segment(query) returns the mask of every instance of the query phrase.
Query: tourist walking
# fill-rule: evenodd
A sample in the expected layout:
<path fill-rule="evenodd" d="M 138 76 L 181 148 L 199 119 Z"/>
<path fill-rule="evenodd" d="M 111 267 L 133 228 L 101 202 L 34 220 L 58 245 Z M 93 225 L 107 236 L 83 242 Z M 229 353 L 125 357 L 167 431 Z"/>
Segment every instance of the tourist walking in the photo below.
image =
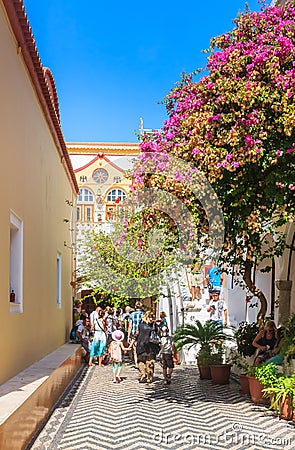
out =
<path fill-rule="evenodd" d="M 118 383 L 122 381 L 120 375 L 122 368 L 122 350 L 126 351 L 130 350 L 130 347 L 124 347 L 123 341 L 124 339 L 124 335 L 123 331 L 119 330 L 115 330 L 112 334 L 112 342 L 110 343 L 109 350 L 110 356 L 112 361 L 113 371 L 113 383 Z"/>
<path fill-rule="evenodd" d="M 164 384 L 171 384 L 171 378 L 174 367 L 173 356 L 174 351 L 175 353 L 175 345 L 173 339 L 169 334 L 169 330 L 167 326 L 163 326 L 161 329 L 160 351 L 159 353 L 161 361 L 162 367 L 163 372 Z"/>
<path fill-rule="evenodd" d="M 112 339 L 112 333 L 116 330 L 118 329 L 119 322 L 117 317 L 114 314 L 114 309 L 110 307 L 106 309 L 107 313 L 106 318 L 105 316 L 106 332 L 107 343 L 106 344 L 108 349 Z"/>
<path fill-rule="evenodd" d="M 104 311 L 100 310 L 98 313 L 98 318 L 96 318 L 92 327 L 92 331 L 94 331 L 94 336 L 91 347 L 90 354 L 89 362 L 89 366 L 93 366 L 92 365 L 93 358 L 98 357 L 98 365 L 102 367 L 102 362 L 103 356 L 106 351 L 106 326 L 104 318 Z"/>
<path fill-rule="evenodd" d="M 210 312 L 210 320 L 218 322 L 221 324 L 227 325 L 228 319 L 228 313 L 226 304 L 223 300 L 219 299 L 219 292 L 217 291 L 213 291 L 213 299 L 209 301 L 209 305 L 206 311 Z"/>
<path fill-rule="evenodd" d="M 192 264 L 190 271 L 190 275 L 189 279 L 190 283 L 190 290 L 192 301 L 199 300 L 201 299 L 201 292 L 203 285 L 203 277 L 204 277 L 202 268 L 201 263 L 197 261 Z"/>
<path fill-rule="evenodd" d="M 95 319 L 99 318 L 98 317 L 98 314 L 100 310 L 101 310 L 103 309 L 99 306 L 96 306 L 95 310 L 91 312 L 89 318 L 90 316 L 90 322 L 91 326 L 93 326 Z"/>
<path fill-rule="evenodd" d="M 164 326 L 168 327 L 167 318 L 166 319 L 167 315 L 164 311 L 161 311 L 160 314 L 160 319 L 156 321 L 157 324 L 159 328 L 163 327 Z"/>
<path fill-rule="evenodd" d="M 209 293 L 209 300 L 213 300 L 213 294 L 214 292 L 218 292 L 220 296 L 223 280 L 223 278 L 220 270 L 216 265 L 216 261 L 212 260 L 209 268 L 207 271 L 205 279 L 205 285 L 207 285 Z"/>
<path fill-rule="evenodd" d="M 142 317 L 142 319 L 138 327 L 138 333 L 136 345 L 137 358 L 140 377 L 139 382 L 142 383 L 151 383 L 153 380 L 154 368 L 156 356 L 160 349 L 159 344 L 151 342 L 151 335 L 152 331 L 157 331 L 157 327 L 153 313 L 151 311 L 147 311 Z"/>
<path fill-rule="evenodd" d="M 135 305 L 135 311 L 129 314 L 128 331 L 127 339 L 128 337 L 128 342 L 131 347 L 131 342 L 133 347 L 134 364 L 136 368 L 138 368 L 137 355 L 136 349 L 139 326 L 140 323 L 144 314 L 143 308 L 143 304 L 139 301 L 137 301 Z"/>
<path fill-rule="evenodd" d="M 125 312 L 122 315 L 122 320 L 123 328 L 125 339 L 127 342 L 128 340 L 128 334 L 129 318 L 132 311 L 130 306 L 126 306 L 125 308 Z"/>

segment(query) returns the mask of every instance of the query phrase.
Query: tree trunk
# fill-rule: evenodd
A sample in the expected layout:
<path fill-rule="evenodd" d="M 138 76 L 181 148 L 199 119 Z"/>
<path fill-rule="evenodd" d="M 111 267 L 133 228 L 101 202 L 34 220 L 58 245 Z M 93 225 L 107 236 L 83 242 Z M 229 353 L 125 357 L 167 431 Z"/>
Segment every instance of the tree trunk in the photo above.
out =
<path fill-rule="evenodd" d="M 252 279 L 252 270 L 254 263 L 254 262 L 249 251 L 247 251 L 247 253 L 243 278 L 244 281 L 251 293 L 257 297 L 259 297 L 258 298 L 260 302 L 260 309 L 257 316 L 257 321 L 260 326 L 262 326 L 267 310 L 267 300 L 264 294 L 261 290 L 257 288 Z"/>

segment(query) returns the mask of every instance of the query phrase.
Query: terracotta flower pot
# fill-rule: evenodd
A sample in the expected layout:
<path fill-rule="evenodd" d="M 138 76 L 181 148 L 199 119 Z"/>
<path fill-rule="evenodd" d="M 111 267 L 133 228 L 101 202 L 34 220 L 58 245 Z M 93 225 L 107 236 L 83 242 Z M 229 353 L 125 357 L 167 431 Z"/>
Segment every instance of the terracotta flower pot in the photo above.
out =
<path fill-rule="evenodd" d="M 198 367 L 200 375 L 200 379 L 211 379 L 211 374 L 210 367 L 208 366 L 203 366 L 198 364 Z"/>
<path fill-rule="evenodd" d="M 214 365 L 210 365 L 211 376 L 212 378 L 212 383 L 215 384 L 222 385 L 229 384 L 230 373 L 231 369 L 231 365 L 229 364 L 218 364 Z"/>
<path fill-rule="evenodd" d="M 266 398 L 263 398 L 263 394 L 262 390 L 264 389 L 264 386 L 260 383 L 256 377 L 252 376 L 248 376 L 248 378 L 250 394 L 252 401 L 256 404 L 267 404 L 268 402 Z"/>
<path fill-rule="evenodd" d="M 287 420 L 294 420 L 293 415 L 293 410 L 292 410 L 290 397 L 291 396 L 287 395 L 285 401 L 281 401 L 281 411 L 280 418 Z"/>
<path fill-rule="evenodd" d="M 197 360 L 198 370 L 199 368 L 200 379 L 211 379 L 211 373 L 210 368 L 208 365 L 204 365 L 203 360 L 202 358 L 198 357 Z"/>
<path fill-rule="evenodd" d="M 247 374 L 242 373 L 242 374 L 239 375 L 240 386 L 241 386 L 240 392 L 242 395 L 246 395 L 250 396 L 250 394 L 249 383 Z"/>

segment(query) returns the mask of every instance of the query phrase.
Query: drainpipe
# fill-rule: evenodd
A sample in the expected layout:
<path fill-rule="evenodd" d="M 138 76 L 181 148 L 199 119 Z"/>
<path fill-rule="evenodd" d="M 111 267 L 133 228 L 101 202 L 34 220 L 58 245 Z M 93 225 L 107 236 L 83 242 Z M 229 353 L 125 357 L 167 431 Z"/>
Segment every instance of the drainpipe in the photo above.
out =
<path fill-rule="evenodd" d="M 167 287 L 168 297 L 168 303 L 170 323 L 170 332 L 173 333 L 174 331 L 174 319 L 173 315 L 172 300 L 172 295 L 171 290 L 169 285 L 169 283 Z"/>
<path fill-rule="evenodd" d="M 177 286 L 179 295 L 180 303 L 181 319 L 181 325 L 183 328 L 184 324 L 184 308 L 182 296 L 180 285 L 180 283 L 181 282 L 177 281 Z"/>
<path fill-rule="evenodd" d="M 289 253 L 287 271 L 287 280 L 277 280 L 276 285 L 280 292 L 279 295 L 279 323 L 283 323 L 288 320 L 291 312 L 290 309 L 291 296 L 292 280 L 290 280 L 291 274 L 292 261 L 294 244 L 295 244 L 295 231 L 293 234 L 291 244 L 289 249 Z"/>

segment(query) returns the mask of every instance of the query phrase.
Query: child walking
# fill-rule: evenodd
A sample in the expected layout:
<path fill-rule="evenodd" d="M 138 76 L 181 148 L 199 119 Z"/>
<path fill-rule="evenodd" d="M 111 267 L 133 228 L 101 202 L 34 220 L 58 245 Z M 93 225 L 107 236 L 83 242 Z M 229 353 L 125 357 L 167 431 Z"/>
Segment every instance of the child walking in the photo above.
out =
<path fill-rule="evenodd" d="M 175 347 L 173 339 L 169 334 L 169 330 L 167 326 L 162 326 L 161 331 L 160 351 L 159 356 L 160 354 L 162 364 L 163 372 L 164 384 L 171 384 L 171 378 L 174 366 L 173 358 L 173 354 L 175 351 Z"/>
<path fill-rule="evenodd" d="M 119 383 L 122 381 L 120 377 L 120 375 L 122 368 L 122 350 L 126 351 L 130 350 L 130 347 L 126 348 L 125 348 L 123 343 L 124 337 L 124 333 L 120 330 L 115 330 L 112 334 L 112 341 L 110 344 L 109 350 L 110 356 L 112 360 L 113 370 L 113 383 Z"/>

